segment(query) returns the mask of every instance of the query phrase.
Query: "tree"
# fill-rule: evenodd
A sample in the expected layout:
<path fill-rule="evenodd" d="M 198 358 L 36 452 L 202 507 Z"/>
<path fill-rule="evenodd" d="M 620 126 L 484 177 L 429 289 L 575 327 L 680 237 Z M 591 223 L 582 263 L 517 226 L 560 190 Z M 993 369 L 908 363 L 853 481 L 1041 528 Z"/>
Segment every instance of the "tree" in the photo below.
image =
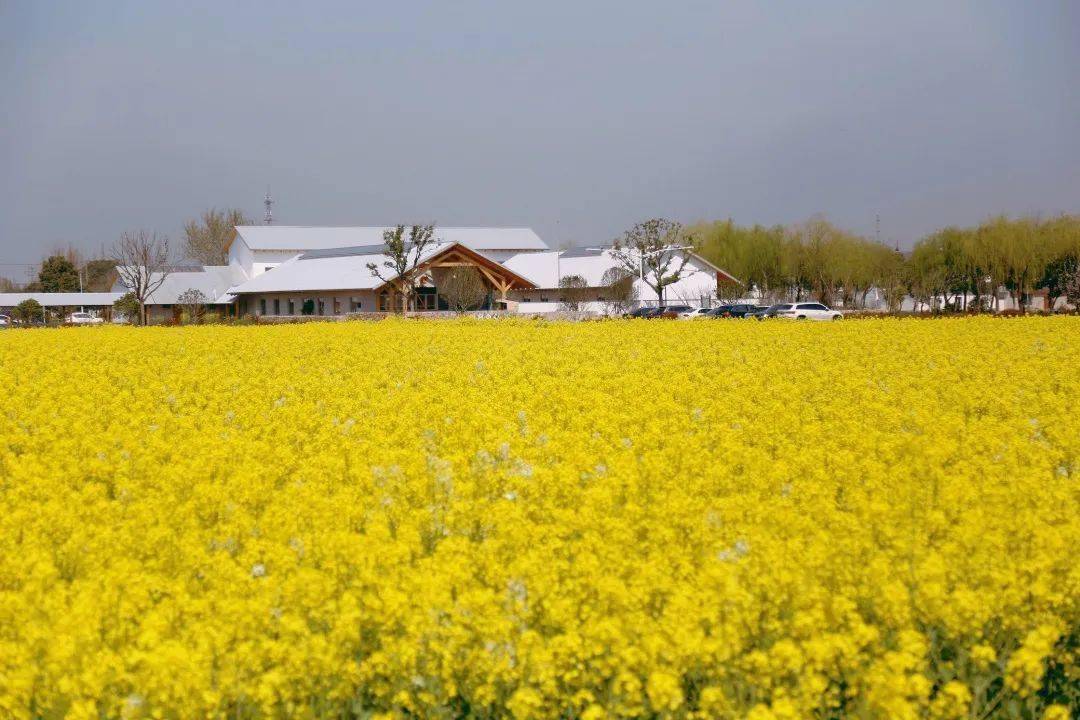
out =
<path fill-rule="evenodd" d="M 185 256 L 204 265 L 225 265 L 228 261 L 227 249 L 234 236 L 236 226 L 252 224 L 251 220 L 245 216 L 242 210 L 234 209 L 219 210 L 212 208 L 202 213 L 201 218 L 189 220 L 184 227 L 185 237 L 183 249 Z"/>
<path fill-rule="evenodd" d="M 140 306 L 138 300 L 132 292 L 128 292 L 123 295 L 113 303 L 113 312 L 126 318 L 128 322 L 133 324 L 138 322 Z"/>
<path fill-rule="evenodd" d="M 0 292 L 17 292 L 19 289 L 19 285 L 8 278 L 0 276 Z"/>
<path fill-rule="evenodd" d="M 845 252 L 850 250 L 849 236 L 821 217 L 814 217 L 806 222 L 792 226 L 789 230 L 789 248 L 794 260 L 793 266 L 797 280 L 796 300 L 801 299 L 802 290 L 810 292 L 823 304 L 830 305 L 837 289 L 843 288 L 842 260 Z"/>
<path fill-rule="evenodd" d="M 397 290 L 401 300 L 400 308 L 402 312 L 411 308 L 419 267 L 428 248 L 437 244 L 434 234 L 434 225 L 412 225 L 409 229 L 409 238 L 405 239 L 405 225 L 399 225 L 383 232 L 385 259 L 381 265 L 374 263 L 367 263 L 368 270 L 376 277 Z"/>
<path fill-rule="evenodd" d="M 18 304 L 13 310 L 13 314 L 16 320 L 24 324 L 29 324 L 39 319 L 44 320 L 44 313 L 43 308 L 37 300 L 30 298 Z"/>
<path fill-rule="evenodd" d="M 623 315 L 633 310 L 638 298 L 637 289 L 635 285 L 635 276 L 629 273 L 624 267 L 614 266 L 607 269 L 602 276 L 601 280 L 605 311 L 609 315 Z"/>
<path fill-rule="evenodd" d="M 660 218 L 655 218 L 637 224 L 625 232 L 621 238 L 615 240 L 611 252 L 613 257 L 628 273 L 641 276 L 645 283 L 656 293 L 659 304 L 663 307 L 665 288 L 680 280 L 690 258 L 689 251 L 680 251 L 675 248 L 692 248 L 693 238 L 685 231 L 680 223 Z"/>
<path fill-rule="evenodd" d="M 140 323 L 147 324 L 146 305 L 153 293 L 163 284 L 169 273 L 169 240 L 167 236 L 162 236 L 143 230 L 124 232 L 113 249 L 113 258 L 121 281 L 135 297 L 138 301 Z"/>
<path fill-rule="evenodd" d="M 111 259 L 103 258 L 87 261 L 83 267 L 83 289 L 87 292 L 109 292 L 118 278 L 115 264 Z"/>
<path fill-rule="evenodd" d="M 907 273 L 907 264 L 903 255 L 899 252 L 880 245 L 875 244 L 873 277 L 875 285 L 879 288 L 882 297 L 886 303 L 888 311 L 893 312 L 899 311 L 906 292 L 905 282 Z"/>
<path fill-rule="evenodd" d="M 434 274 L 435 285 L 439 293 L 444 298 L 451 309 L 459 313 L 479 307 L 483 304 L 489 293 L 489 289 L 482 275 L 476 267 L 456 266 L 447 268 L 436 268 Z"/>
<path fill-rule="evenodd" d="M 1074 306 L 1078 310 L 1080 310 L 1080 263 L 1077 263 L 1070 274 L 1066 276 L 1063 286 L 1063 291 L 1068 303 Z"/>
<path fill-rule="evenodd" d="M 205 306 L 210 300 L 198 289 L 190 288 L 180 294 L 177 299 L 177 302 L 181 307 L 189 322 L 196 323 L 201 322 L 205 310 Z"/>
<path fill-rule="evenodd" d="M 559 280 L 560 294 L 560 309 L 571 312 L 576 312 L 580 310 L 588 284 L 583 276 L 575 274 L 564 276 Z"/>
<path fill-rule="evenodd" d="M 43 262 L 38 276 L 38 280 L 43 292 L 78 292 L 80 288 L 80 280 L 78 272 L 74 264 L 68 259 L 61 255 L 54 255 L 49 257 Z"/>
<path fill-rule="evenodd" d="M 757 225 L 748 228 L 737 225 L 729 219 L 724 221 L 698 224 L 689 230 L 695 239 L 696 252 L 746 283 L 745 288 L 756 288 L 761 298 L 767 298 L 780 291 L 787 291 L 789 283 L 785 281 L 783 271 L 784 266 L 785 230 L 780 226 L 768 227 Z M 742 294 L 745 287 L 730 288 L 733 294 Z"/>

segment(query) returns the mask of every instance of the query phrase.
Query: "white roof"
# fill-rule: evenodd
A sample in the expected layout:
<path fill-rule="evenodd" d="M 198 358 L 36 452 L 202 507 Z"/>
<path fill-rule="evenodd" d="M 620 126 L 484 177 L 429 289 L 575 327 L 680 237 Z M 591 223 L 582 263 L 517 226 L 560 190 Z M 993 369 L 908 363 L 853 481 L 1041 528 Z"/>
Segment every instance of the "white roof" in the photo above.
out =
<path fill-rule="evenodd" d="M 105 307 L 110 306 L 123 295 L 118 292 L 55 293 L 39 292 L 26 292 L 22 293 L 0 293 L 0 307 L 14 307 L 29 299 L 33 299 L 43 306 L 48 307 L 71 307 L 82 306 Z"/>
<path fill-rule="evenodd" d="M 603 274 L 612 267 L 623 267 L 610 253 L 606 248 L 576 248 L 568 251 L 544 253 L 519 253 L 506 260 L 502 265 L 532 280 L 540 288 L 558 288 L 561 279 L 574 274 L 583 277 L 589 287 L 600 287 L 604 285 Z"/>
<path fill-rule="evenodd" d="M 603 276 L 608 269 L 615 267 L 624 267 L 612 254 L 610 246 L 574 247 L 566 251 L 542 253 L 519 253 L 505 260 L 502 265 L 531 280 L 540 288 L 559 288 L 560 279 L 572 275 L 578 275 L 584 278 L 589 287 L 601 287 L 605 285 Z M 719 273 L 731 277 L 727 272 L 710 263 L 696 253 L 691 253 L 690 261 L 687 267 L 687 275 L 697 272 Z"/>
<path fill-rule="evenodd" d="M 539 288 L 552 288 L 558 286 L 559 266 L 559 259 L 560 253 L 555 251 L 547 252 L 531 252 L 519 253 L 505 260 L 502 264 L 514 272 L 530 280 Z"/>
<path fill-rule="evenodd" d="M 236 231 L 250 249 L 255 250 L 297 251 L 378 245 L 383 243 L 383 233 L 390 227 L 318 227 L 262 225 L 258 226 L 237 226 Z M 531 228 L 463 228 L 435 227 L 435 236 L 440 242 L 449 243 L 458 242 L 474 250 L 531 250 L 544 251 L 550 249 Z"/>
<path fill-rule="evenodd" d="M 230 289 L 230 294 L 359 290 L 374 289 L 395 278 L 395 273 L 384 265 L 386 261 L 385 246 L 380 244 L 347 248 L 334 248 L 308 251 Z M 433 244 L 420 255 L 417 264 L 422 264 L 438 255 L 459 248 L 466 252 L 472 252 L 483 262 L 488 262 L 493 270 L 501 265 L 462 243 Z M 517 275 L 519 280 L 534 286 L 530 278 L 509 268 L 500 273 Z M 369 270 L 368 264 L 375 264 L 382 272 L 382 279 Z"/>
<path fill-rule="evenodd" d="M 380 286 L 384 283 L 367 268 L 368 263 L 375 263 L 388 278 L 392 273 L 382 265 L 386 258 L 381 245 L 372 245 L 353 248 L 341 248 L 314 251 L 291 259 L 231 289 L 235 293 L 326 291 L 372 289 Z M 448 247 L 445 245 L 432 245 L 424 251 L 421 261 Z"/>
<path fill-rule="evenodd" d="M 210 304 L 223 304 L 231 302 L 231 298 L 224 297 L 231 286 L 242 281 L 245 277 L 239 268 L 231 266 L 205 266 L 198 270 L 194 269 L 170 272 L 160 287 L 153 292 L 148 299 L 148 304 L 159 304 L 168 305 L 177 304 L 180 295 L 191 288 L 202 292 Z M 118 280 L 115 287 L 123 287 L 123 280 Z"/>

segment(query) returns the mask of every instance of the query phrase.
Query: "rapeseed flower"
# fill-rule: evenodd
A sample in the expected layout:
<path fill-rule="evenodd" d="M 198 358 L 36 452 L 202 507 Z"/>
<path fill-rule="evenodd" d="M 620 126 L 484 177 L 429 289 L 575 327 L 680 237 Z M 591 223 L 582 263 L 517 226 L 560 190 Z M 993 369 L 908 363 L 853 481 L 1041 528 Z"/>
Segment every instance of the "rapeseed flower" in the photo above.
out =
<path fill-rule="evenodd" d="M 467 717 L 534 718 L 1066 717 L 1080 713 L 1080 324 L 1075 317 L 803 324 L 718 322 L 388 322 L 265 327 L 91 328 L 0 333 L 0 717 L 213 718 Z"/>

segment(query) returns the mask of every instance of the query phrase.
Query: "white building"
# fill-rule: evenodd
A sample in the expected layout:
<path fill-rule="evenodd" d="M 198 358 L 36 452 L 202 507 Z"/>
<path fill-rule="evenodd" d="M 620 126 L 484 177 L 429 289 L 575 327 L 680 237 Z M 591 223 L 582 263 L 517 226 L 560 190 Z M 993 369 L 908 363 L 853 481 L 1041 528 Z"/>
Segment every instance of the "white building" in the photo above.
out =
<path fill-rule="evenodd" d="M 323 227 L 241 226 L 229 248 L 229 266 L 233 275 L 246 278 L 229 289 L 227 300 L 234 298 L 236 313 L 275 316 L 310 314 L 328 315 L 389 310 L 395 290 L 392 276 L 383 281 L 367 265 L 383 266 L 383 227 Z M 560 308 L 561 280 L 574 274 L 585 279 L 588 287 L 577 295 L 585 297 L 584 310 L 603 311 L 606 271 L 620 265 L 608 247 L 578 248 L 562 251 L 552 250 L 529 228 L 436 228 L 436 243 L 425 252 L 420 265 L 420 310 L 437 310 L 446 308 L 434 284 L 434 271 L 441 267 L 473 266 L 482 274 L 491 291 L 486 306 L 529 312 L 551 312 Z M 665 288 L 665 302 L 699 305 L 716 298 L 718 283 L 738 283 L 732 276 L 691 252 L 679 281 Z M 642 304 L 657 304 L 656 294 L 640 276 L 635 282 L 638 298 Z"/>
<path fill-rule="evenodd" d="M 238 227 L 228 250 L 228 265 L 172 267 L 161 286 L 149 296 L 148 313 L 153 322 L 179 315 L 179 299 L 186 291 L 196 290 L 223 314 L 270 316 L 329 315 L 389 311 L 398 292 L 394 277 L 381 278 L 369 269 L 369 263 L 383 268 L 385 227 L 313 227 L 264 225 Z M 439 310 L 448 307 L 433 281 L 440 268 L 468 266 L 477 268 L 490 292 L 482 307 L 534 313 L 556 312 L 566 291 L 559 287 L 563 279 L 574 275 L 585 279 L 587 287 L 573 293 L 585 311 L 602 312 L 606 304 L 606 271 L 621 266 L 609 247 L 602 246 L 556 251 L 529 228 L 436 228 L 434 244 L 425 251 L 419 270 L 418 311 Z M 686 250 L 672 250 L 688 259 L 679 280 L 665 288 L 666 304 L 706 305 L 717 296 L 718 285 L 739 282 L 723 270 Z M 634 281 L 638 304 L 655 305 L 659 299 L 641 274 Z M 112 287 L 115 294 L 128 291 L 121 279 Z"/>

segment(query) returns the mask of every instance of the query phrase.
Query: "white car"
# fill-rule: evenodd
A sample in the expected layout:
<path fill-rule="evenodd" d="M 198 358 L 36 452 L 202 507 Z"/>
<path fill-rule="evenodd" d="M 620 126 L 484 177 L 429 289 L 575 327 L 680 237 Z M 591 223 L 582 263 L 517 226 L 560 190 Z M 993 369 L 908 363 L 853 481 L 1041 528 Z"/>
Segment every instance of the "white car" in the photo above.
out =
<path fill-rule="evenodd" d="M 12 322 L 9 316 L 0 314 L 0 327 L 12 327 Z"/>
<path fill-rule="evenodd" d="M 771 315 L 774 311 L 777 318 L 801 320 L 830 321 L 843 319 L 843 313 L 831 309 L 822 303 L 812 302 L 782 304 L 769 309 Z"/>
<path fill-rule="evenodd" d="M 695 308 L 679 313 L 678 319 L 683 320 L 699 319 L 704 318 L 710 318 L 709 309 L 705 308 Z"/>
<path fill-rule="evenodd" d="M 95 316 L 90 313 L 78 311 L 70 314 L 66 320 L 69 324 L 76 325 L 91 325 L 102 324 L 104 321 L 100 318 Z"/>

